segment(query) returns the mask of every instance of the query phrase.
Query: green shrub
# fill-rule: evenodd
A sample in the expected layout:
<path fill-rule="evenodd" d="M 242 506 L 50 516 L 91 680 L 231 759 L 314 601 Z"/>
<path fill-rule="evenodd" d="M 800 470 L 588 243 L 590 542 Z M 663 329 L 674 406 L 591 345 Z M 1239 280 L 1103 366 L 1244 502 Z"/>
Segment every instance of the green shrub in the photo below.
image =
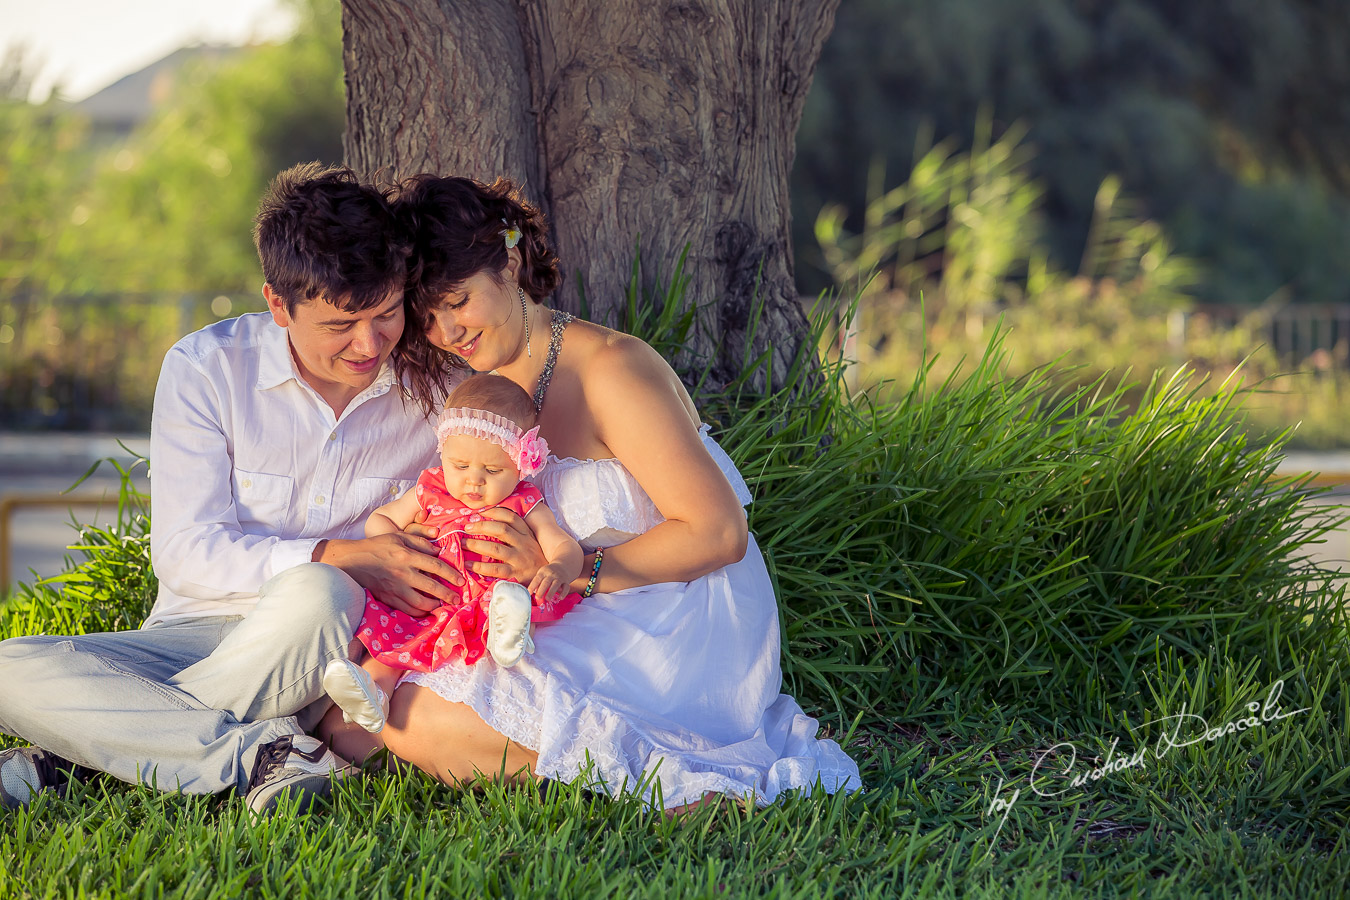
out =
<path fill-rule="evenodd" d="M 1254 390 L 1231 392 L 1245 412 L 1233 422 L 1255 438 L 1283 446 L 1324 449 L 1350 445 L 1350 428 L 1340 406 L 1350 387 L 1346 342 L 1302 350 L 1298 360 L 1281 359 L 1269 345 L 1272 315 L 1289 299 L 1283 293 L 1230 325 L 1221 325 L 1204 312 L 1187 316 L 1207 275 L 1193 259 L 1174 253 L 1167 231 L 1141 215 L 1113 175 L 1099 184 L 1078 267 L 1068 270 L 1053 263 L 1043 215 L 1042 189 L 1032 175 L 1033 154 L 1016 128 L 991 143 L 989 120 L 980 118 L 974 149 L 958 154 L 949 141 L 921 154 L 903 183 L 885 190 L 880 170 L 875 171 L 859 234 L 844 230 L 850 213 L 838 204 L 825 207 L 815 222 L 816 238 L 839 291 L 862 296 L 846 322 L 856 336 L 857 381 L 877 387 L 877 402 L 907 402 L 903 387 L 914 371 L 930 367 L 929 389 L 945 382 L 961 359 L 983 355 L 997 341 L 1003 378 L 1018 378 L 1046 367 L 1085 386 L 1126 370 L 1149 373 L 1187 363 L 1198 372 L 1196 397 L 1207 396 L 1235 378 Z M 1300 425 L 1294 435 L 1284 434 L 1292 422 Z M 932 356 L 929 346 L 942 347 L 942 356 Z M 1307 370 L 1291 377 L 1291 366 Z"/>
<path fill-rule="evenodd" d="M 1255 659 L 1267 683 L 1306 658 L 1344 658 L 1346 630 L 1337 573 L 1319 568 L 1299 550 L 1332 527 L 1307 500 L 1313 492 L 1303 481 L 1272 482 L 1281 444 L 1249 447 L 1240 430 L 1239 390 L 1230 385 L 1205 395 L 1188 372 L 1150 382 L 1135 409 L 1129 384 L 1105 382 L 1061 389 L 1053 372 L 1042 369 L 1014 382 L 1002 376 L 1002 349 L 997 338 L 970 372 L 934 386 L 923 368 L 893 404 L 847 398 L 838 365 L 806 396 L 702 398 L 724 424 L 723 440 L 757 492 L 751 523 L 771 561 L 786 619 L 789 680 L 803 693 L 844 718 L 863 710 L 878 723 L 903 719 L 953 691 L 1038 710 L 1049 717 L 1076 714 L 1103 718 L 1140 690 L 1139 678 L 1159 654 L 1184 660 Z"/>

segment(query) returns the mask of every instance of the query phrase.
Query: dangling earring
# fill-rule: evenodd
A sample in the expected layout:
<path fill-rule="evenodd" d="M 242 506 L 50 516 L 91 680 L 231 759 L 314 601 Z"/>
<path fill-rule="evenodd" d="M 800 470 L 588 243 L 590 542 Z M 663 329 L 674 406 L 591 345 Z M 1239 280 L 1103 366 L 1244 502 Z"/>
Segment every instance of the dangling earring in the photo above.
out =
<path fill-rule="evenodd" d="M 526 293 L 518 285 L 518 293 L 520 298 L 525 330 L 525 339 L 527 347 L 527 357 L 532 357 L 532 350 L 530 344 L 530 326 L 527 307 L 527 300 Z"/>

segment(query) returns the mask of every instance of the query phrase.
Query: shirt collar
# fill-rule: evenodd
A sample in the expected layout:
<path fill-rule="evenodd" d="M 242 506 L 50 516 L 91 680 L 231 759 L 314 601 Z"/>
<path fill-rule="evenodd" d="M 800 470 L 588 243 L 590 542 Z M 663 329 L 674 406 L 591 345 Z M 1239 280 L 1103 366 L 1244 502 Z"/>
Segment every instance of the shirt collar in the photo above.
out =
<path fill-rule="evenodd" d="M 276 326 L 265 329 L 260 340 L 258 376 L 256 386 L 258 390 L 267 390 L 278 386 L 293 378 L 299 380 L 290 350 L 287 330 L 283 327 Z"/>
<path fill-rule="evenodd" d="M 396 382 L 392 358 L 385 361 L 376 379 L 361 395 L 365 396 L 379 396 L 387 392 Z"/>

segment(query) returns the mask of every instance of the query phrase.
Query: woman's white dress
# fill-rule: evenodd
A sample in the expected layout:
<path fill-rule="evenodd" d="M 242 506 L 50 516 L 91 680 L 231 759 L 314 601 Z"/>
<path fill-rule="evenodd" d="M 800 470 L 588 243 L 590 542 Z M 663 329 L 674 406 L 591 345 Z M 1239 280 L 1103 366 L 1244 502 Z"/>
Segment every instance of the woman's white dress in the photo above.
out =
<path fill-rule="evenodd" d="M 770 804 L 785 790 L 820 784 L 829 792 L 860 787 L 858 767 L 833 740 L 816 740 L 817 725 L 781 687 L 778 611 L 768 573 L 752 534 L 744 560 L 691 582 L 671 582 L 591 596 L 559 621 L 536 626 L 534 652 L 509 669 L 486 658 L 473 666 L 451 663 L 431 673 L 411 673 L 404 679 L 426 686 L 449 701 L 468 704 L 494 729 L 538 753 L 537 775 L 569 782 L 585 777 L 608 792 L 639 791 L 648 802 L 668 808 L 695 801 L 711 790 Z M 621 543 L 664 520 L 648 496 L 618 460 L 551 459 L 537 480 L 559 523 L 587 549 Z M 729 458 L 704 428 L 703 441 L 744 504 L 750 503 L 750 492 Z"/>

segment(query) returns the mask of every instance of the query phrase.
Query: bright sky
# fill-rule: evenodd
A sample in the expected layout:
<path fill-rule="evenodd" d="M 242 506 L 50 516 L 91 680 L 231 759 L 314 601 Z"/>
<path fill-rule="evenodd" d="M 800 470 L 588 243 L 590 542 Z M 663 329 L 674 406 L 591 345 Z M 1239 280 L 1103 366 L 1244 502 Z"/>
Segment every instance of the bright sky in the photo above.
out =
<path fill-rule="evenodd" d="M 277 0 L 0 0 L 0 53 L 19 42 L 29 47 L 32 63 L 42 63 L 31 99 L 44 99 L 53 84 L 59 83 L 66 98 L 77 101 L 183 46 L 196 43 L 241 43 L 285 37 L 293 27 L 293 18 Z"/>

